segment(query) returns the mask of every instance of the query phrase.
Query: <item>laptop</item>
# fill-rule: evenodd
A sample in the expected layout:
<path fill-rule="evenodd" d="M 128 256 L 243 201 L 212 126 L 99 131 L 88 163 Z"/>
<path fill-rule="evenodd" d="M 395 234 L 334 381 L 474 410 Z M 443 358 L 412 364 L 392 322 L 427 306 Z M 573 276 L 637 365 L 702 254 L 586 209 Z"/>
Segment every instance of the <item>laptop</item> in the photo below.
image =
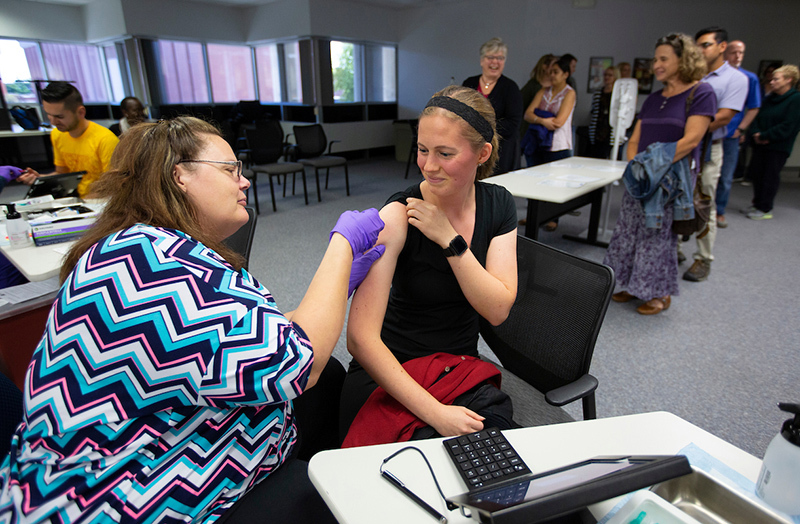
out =
<path fill-rule="evenodd" d="M 63 198 L 77 195 L 77 188 L 82 178 L 88 172 L 84 171 L 72 172 L 38 177 L 31 186 L 28 191 L 25 198 L 28 199 L 47 195 L 51 195 L 55 198 Z"/>

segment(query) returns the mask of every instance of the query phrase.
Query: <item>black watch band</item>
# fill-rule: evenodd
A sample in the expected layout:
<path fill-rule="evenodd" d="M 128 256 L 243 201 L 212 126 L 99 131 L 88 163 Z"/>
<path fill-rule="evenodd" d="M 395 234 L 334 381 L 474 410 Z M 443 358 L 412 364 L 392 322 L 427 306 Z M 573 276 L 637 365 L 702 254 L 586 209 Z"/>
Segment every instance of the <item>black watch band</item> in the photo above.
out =
<path fill-rule="evenodd" d="M 450 243 L 448 248 L 443 249 L 445 257 L 460 256 L 464 254 L 468 250 L 468 246 L 466 242 L 461 235 L 457 235 Z"/>

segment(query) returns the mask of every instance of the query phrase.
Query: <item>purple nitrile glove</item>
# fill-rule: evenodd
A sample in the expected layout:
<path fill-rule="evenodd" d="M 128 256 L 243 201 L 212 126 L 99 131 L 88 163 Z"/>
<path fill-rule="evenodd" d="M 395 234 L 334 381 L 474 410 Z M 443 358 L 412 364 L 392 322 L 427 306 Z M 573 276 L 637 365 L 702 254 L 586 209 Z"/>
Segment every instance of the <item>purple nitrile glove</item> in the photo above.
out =
<path fill-rule="evenodd" d="M 22 169 L 12 166 L 0 166 L 0 177 L 4 178 L 8 182 L 15 180 L 18 177 L 24 172 Z"/>
<path fill-rule="evenodd" d="M 329 241 L 335 233 L 339 233 L 347 239 L 351 247 L 354 257 L 366 251 L 374 246 L 380 232 L 384 227 L 384 223 L 381 219 L 377 210 L 372 207 L 362 212 L 356 211 L 346 211 L 342 213 L 330 234 Z"/>
<path fill-rule="evenodd" d="M 365 278 L 372 264 L 380 258 L 385 252 L 385 245 L 378 245 L 365 253 L 360 253 L 355 256 L 352 265 L 349 282 L 348 297 L 352 296 L 355 291 Z"/>

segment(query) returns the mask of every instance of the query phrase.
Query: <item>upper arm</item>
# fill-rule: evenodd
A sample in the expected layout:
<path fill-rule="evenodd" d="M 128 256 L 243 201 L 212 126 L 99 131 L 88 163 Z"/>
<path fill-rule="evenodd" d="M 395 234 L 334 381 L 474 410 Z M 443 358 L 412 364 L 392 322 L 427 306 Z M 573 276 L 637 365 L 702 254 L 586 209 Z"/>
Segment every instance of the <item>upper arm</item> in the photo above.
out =
<path fill-rule="evenodd" d="M 565 123 L 573 109 L 575 104 L 576 99 L 575 90 L 570 89 L 568 93 L 566 94 L 557 114 L 554 123 L 559 127 Z"/>
<path fill-rule="evenodd" d="M 98 156 L 102 164 L 103 173 L 109 169 L 111 159 L 115 149 L 119 141 L 117 137 L 112 134 L 100 142 L 99 147 Z"/>
<path fill-rule="evenodd" d="M 357 351 L 360 342 L 369 337 L 379 336 L 387 305 L 398 257 L 405 243 L 408 226 L 406 206 L 399 202 L 393 202 L 383 207 L 379 214 L 385 225 L 378 238 L 377 243 L 385 246 L 385 252 L 371 267 L 368 274 L 353 296 L 349 314 L 347 327 L 348 349 Z"/>
<path fill-rule="evenodd" d="M 486 263 L 486 271 L 501 282 L 512 294 L 512 299 L 509 308 L 513 305 L 514 300 L 516 297 L 518 274 L 517 261 L 517 231 L 513 230 L 501 235 L 494 237 L 491 241 L 487 252 Z"/>
<path fill-rule="evenodd" d="M 629 161 L 633 159 L 637 153 L 638 145 L 640 140 L 641 132 L 641 120 L 637 120 L 627 146 L 627 160 Z"/>

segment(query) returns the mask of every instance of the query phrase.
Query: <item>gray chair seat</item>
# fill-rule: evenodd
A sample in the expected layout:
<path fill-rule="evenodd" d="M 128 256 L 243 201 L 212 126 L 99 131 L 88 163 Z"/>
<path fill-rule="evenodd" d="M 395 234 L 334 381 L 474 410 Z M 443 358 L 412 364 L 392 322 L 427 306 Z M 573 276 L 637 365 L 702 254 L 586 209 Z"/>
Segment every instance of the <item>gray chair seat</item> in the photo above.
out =
<path fill-rule="evenodd" d="M 250 171 L 254 173 L 263 173 L 273 175 L 278 175 L 302 172 L 304 168 L 303 164 L 296 162 L 279 162 L 279 163 L 256 165 L 250 167 Z"/>
<path fill-rule="evenodd" d="M 346 160 L 344 157 L 332 156 L 323 156 L 319 157 L 306 159 L 302 159 L 299 161 L 305 165 L 317 168 L 323 168 L 334 167 L 346 164 Z"/>

